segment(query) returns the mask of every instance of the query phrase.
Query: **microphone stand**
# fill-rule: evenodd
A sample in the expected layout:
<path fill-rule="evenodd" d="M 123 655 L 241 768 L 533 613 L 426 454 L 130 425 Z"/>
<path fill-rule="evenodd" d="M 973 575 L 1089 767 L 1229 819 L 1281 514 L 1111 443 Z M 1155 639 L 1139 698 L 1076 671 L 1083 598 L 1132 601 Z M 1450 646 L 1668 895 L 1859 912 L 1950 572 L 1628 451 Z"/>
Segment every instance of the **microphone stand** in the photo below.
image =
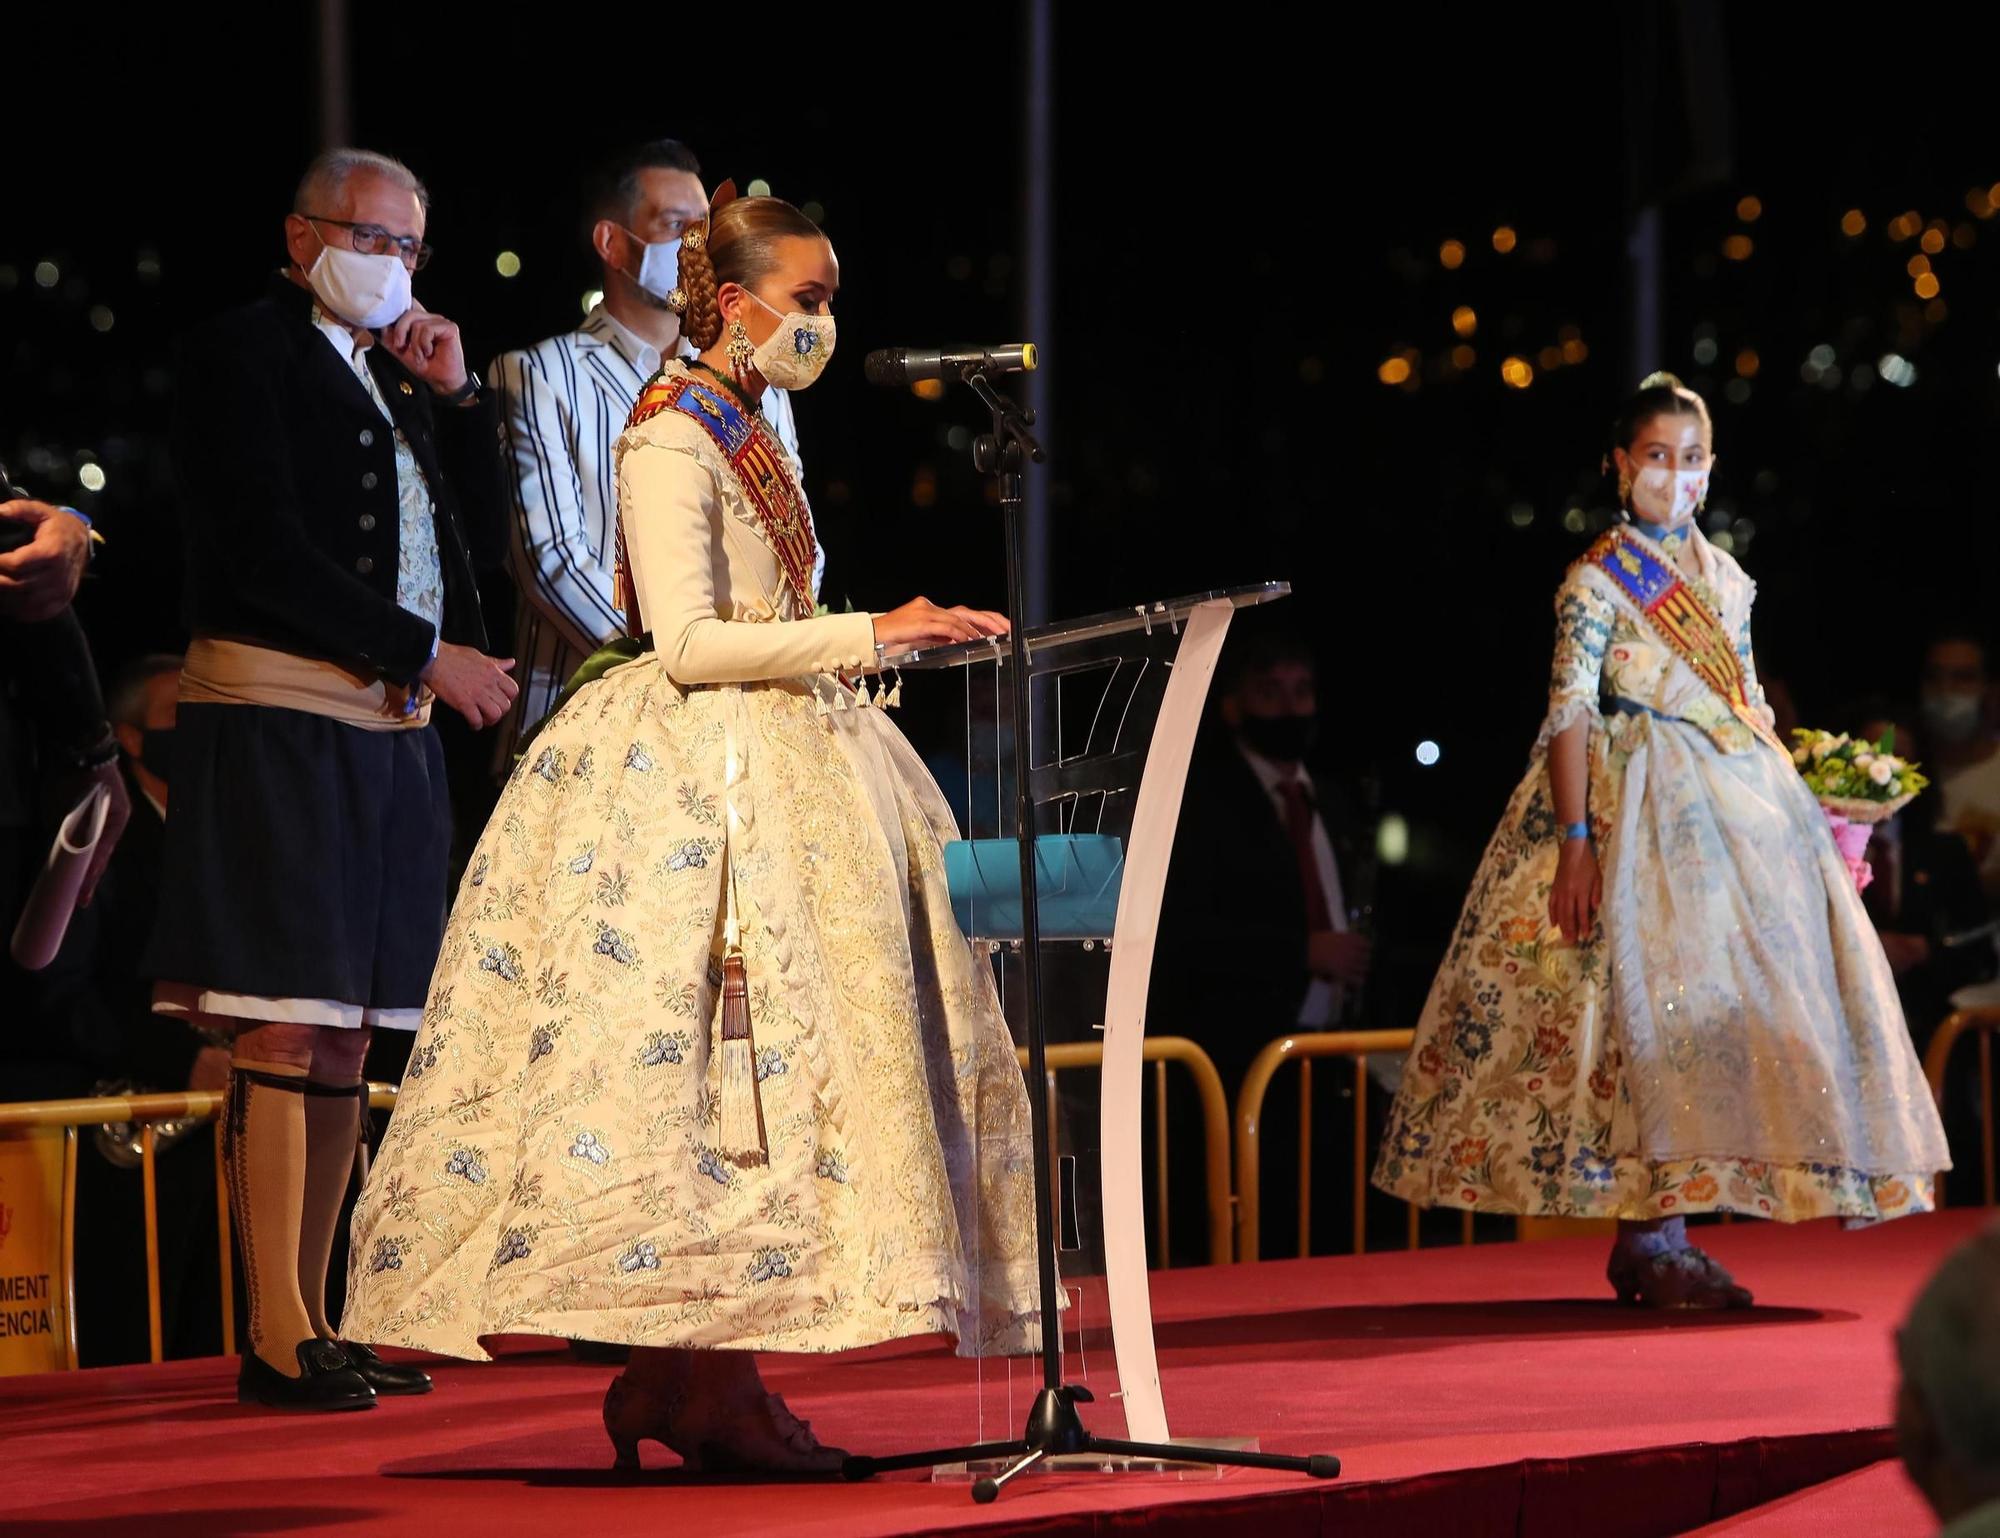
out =
<path fill-rule="evenodd" d="M 975 1478 L 970 1491 L 975 1503 L 989 1504 L 1012 1478 L 1050 1457 L 1094 1453 L 1162 1461 L 1242 1466 L 1297 1472 L 1325 1480 L 1338 1476 L 1341 1460 L 1331 1455 L 1290 1456 L 1215 1447 L 1137 1442 L 1098 1436 L 1084 1426 L 1076 1406 L 1095 1400 L 1087 1387 L 1063 1383 L 1059 1288 L 1048 1195 L 1052 1187 L 1052 1136 L 1044 1097 L 1030 1093 L 1039 1285 L 1042 1382 L 1020 1438 L 880 1457 L 851 1456 L 842 1467 L 847 1480 L 862 1480 L 881 1472 L 1012 1458 L 1000 1475 Z M 1035 418 L 995 388 L 980 365 L 967 365 L 959 376 L 990 410 L 993 430 L 976 438 L 971 449 L 976 470 L 996 480 L 1005 534 L 1009 610 L 1013 620 L 1009 647 L 1017 835 L 1019 847 L 1030 1083 L 1043 1084 L 1047 1075 L 1031 776 L 1029 657 L 1025 640 L 1025 463 L 1044 463 L 1045 452 L 1029 430 Z"/>

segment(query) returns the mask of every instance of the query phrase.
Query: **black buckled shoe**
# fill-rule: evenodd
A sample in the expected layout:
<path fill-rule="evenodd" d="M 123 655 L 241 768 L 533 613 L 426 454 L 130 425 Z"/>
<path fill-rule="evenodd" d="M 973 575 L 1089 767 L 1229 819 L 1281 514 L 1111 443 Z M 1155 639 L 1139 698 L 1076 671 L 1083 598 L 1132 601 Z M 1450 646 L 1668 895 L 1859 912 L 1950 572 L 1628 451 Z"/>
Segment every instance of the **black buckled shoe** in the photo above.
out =
<path fill-rule="evenodd" d="M 354 1371 L 379 1395 L 420 1395 L 432 1392 L 433 1382 L 428 1375 L 415 1367 L 385 1362 L 368 1346 L 341 1341 L 332 1343 L 344 1352 Z"/>
<path fill-rule="evenodd" d="M 325 1411 L 364 1409 L 374 1406 L 378 1395 L 337 1344 L 314 1337 L 299 1343 L 295 1350 L 301 1371 L 297 1378 L 285 1377 L 250 1349 L 244 1352 L 238 1378 L 238 1398 L 240 1403 L 257 1403 L 271 1408 Z"/>

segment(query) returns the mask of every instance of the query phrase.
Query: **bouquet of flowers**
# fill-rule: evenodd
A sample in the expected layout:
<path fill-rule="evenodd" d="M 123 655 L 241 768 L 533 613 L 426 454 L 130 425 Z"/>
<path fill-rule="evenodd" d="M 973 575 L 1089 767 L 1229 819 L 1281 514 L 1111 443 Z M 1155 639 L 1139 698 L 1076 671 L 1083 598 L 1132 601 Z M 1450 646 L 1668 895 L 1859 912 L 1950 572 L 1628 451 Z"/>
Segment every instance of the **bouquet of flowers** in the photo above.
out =
<path fill-rule="evenodd" d="M 1929 782 L 1915 764 L 1894 755 L 1893 727 L 1877 743 L 1810 729 L 1795 729 L 1794 761 L 1827 817 L 1837 842 L 1860 891 L 1873 878 L 1864 856 L 1873 826 L 1902 810 Z"/>

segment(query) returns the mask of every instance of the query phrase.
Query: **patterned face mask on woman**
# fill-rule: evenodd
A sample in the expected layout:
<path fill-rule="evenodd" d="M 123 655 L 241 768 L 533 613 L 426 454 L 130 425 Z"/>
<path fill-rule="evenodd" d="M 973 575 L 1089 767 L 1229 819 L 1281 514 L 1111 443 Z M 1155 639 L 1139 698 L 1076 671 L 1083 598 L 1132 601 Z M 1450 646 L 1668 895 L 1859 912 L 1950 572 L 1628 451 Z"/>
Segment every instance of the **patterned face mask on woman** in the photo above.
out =
<path fill-rule="evenodd" d="M 830 315 L 809 315 L 799 311 L 781 312 L 747 289 L 747 296 L 781 320 L 778 326 L 765 341 L 757 346 L 752 362 L 768 384 L 786 390 L 805 389 L 817 380 L 833 354 L 836 338 L 835 319 Z"/>

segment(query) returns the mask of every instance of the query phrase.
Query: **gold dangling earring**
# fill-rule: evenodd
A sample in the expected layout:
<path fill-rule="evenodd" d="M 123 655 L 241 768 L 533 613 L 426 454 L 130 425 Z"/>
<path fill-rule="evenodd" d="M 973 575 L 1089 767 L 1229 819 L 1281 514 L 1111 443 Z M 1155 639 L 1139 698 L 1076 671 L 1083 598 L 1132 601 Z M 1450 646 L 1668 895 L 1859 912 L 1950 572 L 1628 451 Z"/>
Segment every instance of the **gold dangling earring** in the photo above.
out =
<path fill-rule="evenodd" d="M 733 372 L 740 378 L 747 373 L 757 348 L 749 337 L 746 329 L 739 318 L 731 322 L 725 353 Z"/>

